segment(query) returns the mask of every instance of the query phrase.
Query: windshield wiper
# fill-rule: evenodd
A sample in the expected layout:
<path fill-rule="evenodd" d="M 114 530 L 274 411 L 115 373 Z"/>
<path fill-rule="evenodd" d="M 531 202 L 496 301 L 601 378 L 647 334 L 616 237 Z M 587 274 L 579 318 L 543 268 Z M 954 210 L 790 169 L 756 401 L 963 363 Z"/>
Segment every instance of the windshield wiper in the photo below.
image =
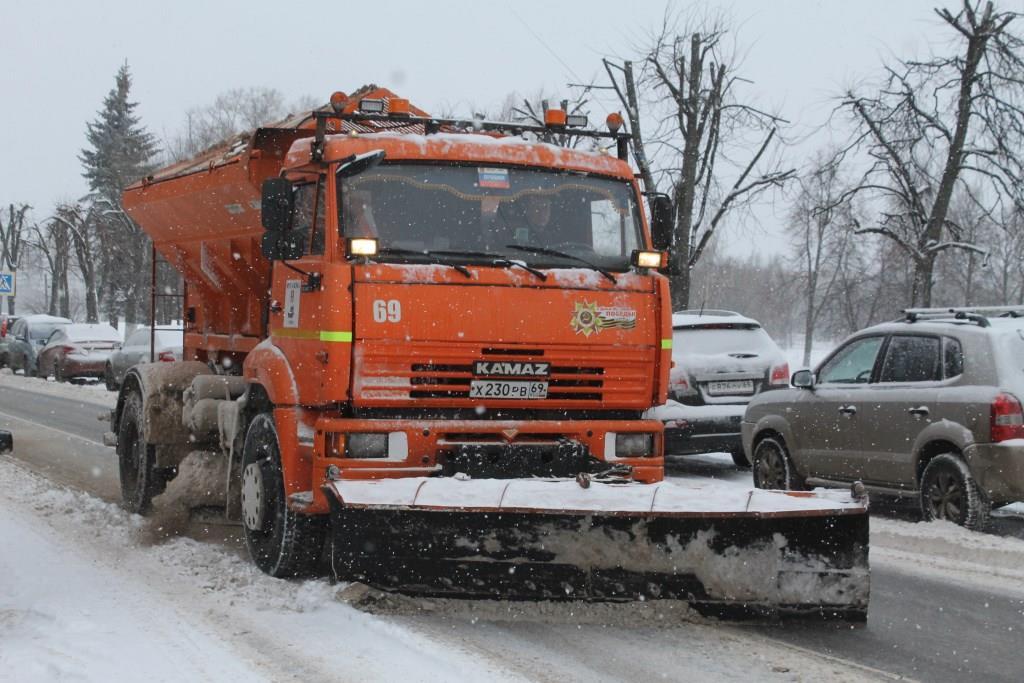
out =
<path fill-rule="evenodd" d="M 431 256 L 445 253 L 427 250 L 417 250 L 389 247 L 384 247 L 378 251 L 382 254 L 387 254 L 411 256 Z M 440 265 L 446 265 L 456 270 L 468 278 L 472 278 L 472 274 L 464 265 L 444 263 Z"/>
<path fill-rule="evenodd" d="M 529 253 L 547 255 L 568 259 L 585 265 L 601 274 L 614 284 L 618 283 L 616 278 L 608 271 L 587 260 L 577 256 L 550 248 L 527 245 L 510 244 L 505 246 L 508 248 Z"/>
<path fill-rule="evenodd" d="M 547 275 L 541 271 L 531 267 L 520 261 L 514 261 L 496 254 L 481 251 L 459 250 L 436 250 L 429 252 L 432 254 L 457 256 L 476 257 L 489 259 L 494 265 L 498 265 L 506 267 L 520 267 L 537 277 L 542 281 L 546 281 Z"/>

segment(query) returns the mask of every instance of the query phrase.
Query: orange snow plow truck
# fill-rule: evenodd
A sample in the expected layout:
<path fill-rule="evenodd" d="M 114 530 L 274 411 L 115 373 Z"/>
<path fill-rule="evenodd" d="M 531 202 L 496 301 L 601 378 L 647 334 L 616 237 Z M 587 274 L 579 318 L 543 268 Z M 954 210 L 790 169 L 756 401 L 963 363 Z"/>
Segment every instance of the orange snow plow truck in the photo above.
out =
<path fill-rule="evenodd" d="M 665 401 L 671 354 L 671 308 L 663 256 L 650 236 L 619 115 L 610 116 L 606 132 L 561 109 L 548 110 L 543 125 L 435 118 L 385 89 L 370 85 L 349 96 L 337 93 L 319 110 L 246 134 L 187 161 L 161 170 L 125 190 L 123 207 L 184 279 L 184 362 L 141 364 L 126 374 L 111 421 L 125 507 L 144 514 L 172 479 L 199 462 L 209 478 L 203 492 L 241 525 L 252 559 L 265 573 L 284 578 L 330 566 L 337 577 L 408 594 L 475 598 L 622 600 L 675 597 L 706 613 L 741 616 L 810 614 L 856 621 L 866 618 L 869 579 L 867 503 L 848 494 L 705 489 L 701 482 L 663 482 L 663 426 L 642 413 Z M 557 134 L 588 142 L 595 151 L 580 151 L 543 142 Z M 652 232 L 665 236 L 669 225 L 659 219 Z"/>

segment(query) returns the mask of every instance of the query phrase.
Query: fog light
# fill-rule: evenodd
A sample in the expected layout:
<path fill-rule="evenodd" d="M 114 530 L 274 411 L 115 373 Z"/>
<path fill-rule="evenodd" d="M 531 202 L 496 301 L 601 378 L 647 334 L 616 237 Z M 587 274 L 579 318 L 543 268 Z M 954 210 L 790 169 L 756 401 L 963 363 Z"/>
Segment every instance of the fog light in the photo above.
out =
<path fill-rule="evenodd" d="M 566 121 L 565 125 L 568 127 L 586 127 L 588 123 L 588 118 L 586 115 L 570 114 L 566 116 Z"/>
<path fill-rule="evenodd" d="M 385 110 L 385 100 L 378 98 L 365 98 L 360 101 L 359 109 L 362 113 L 383 113 Z"/>
<path fill-rule="evenodd" d="M 351 433 L 346 435 L 345 458 L 388 458 L 388 433 Z"/>
<path fill-rule="evenodd" d="M 614 435 L 614 454 L 616 458 L 645 457 L 653 455 L 653 435 L 649 433 L 618 433 Z"/>
<path fill-rule="evenodd" d="M 348 253 L 352 256 L 373 256 L 377 254 L 378 250 L 378 243 L 376 239 L 372 238 L 350 238 L 348 242 Z"/>

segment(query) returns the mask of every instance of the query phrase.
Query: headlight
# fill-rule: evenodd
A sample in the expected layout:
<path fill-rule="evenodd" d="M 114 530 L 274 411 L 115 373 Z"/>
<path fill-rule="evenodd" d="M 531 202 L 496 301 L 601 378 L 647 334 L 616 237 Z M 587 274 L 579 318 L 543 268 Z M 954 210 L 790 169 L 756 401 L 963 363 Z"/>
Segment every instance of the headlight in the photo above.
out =
<path fill-rule="evenodd" d="M 611 457 L 617 458 L 648 457 L 654 455 L 654 435 L 650 433 L 618 433 L 608 432 L 605 437 L 605 456 L 607 460 Z"/>
<path fill-rule="evenodd" d="M 408 438 L 406 432 L 394 432 L 388 433 L 378 432 L 376 433 L 351 433 L 335 436 L 343 436 L 345 440 L 344 457 L 354 459 L 386 459 L 396 461 L 404 461 L 408 456 Z M 336 449 L 328 448 L 329 452 Z"/>

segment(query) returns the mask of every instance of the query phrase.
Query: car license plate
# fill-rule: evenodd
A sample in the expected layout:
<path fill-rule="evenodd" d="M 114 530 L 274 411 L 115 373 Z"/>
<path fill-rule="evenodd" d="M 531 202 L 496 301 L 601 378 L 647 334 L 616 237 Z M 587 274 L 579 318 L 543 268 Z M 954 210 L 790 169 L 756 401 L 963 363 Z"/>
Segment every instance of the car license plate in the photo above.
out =
<path fill-rule="evenodd" d="M 507 381 L 485 380 L 472 380 L 470 386 L 470 398 L 522 399 L 542 399 L 547 397 L 548 383 L 539 381 Z"/>
<path fill-rule="evenodd" d="M 707 392 L 711 395 L 730 395 L 753 394 L 754 391 L 753 380 L 732 380 L 730 381 L 712 381 L 707 383 Z"/>

